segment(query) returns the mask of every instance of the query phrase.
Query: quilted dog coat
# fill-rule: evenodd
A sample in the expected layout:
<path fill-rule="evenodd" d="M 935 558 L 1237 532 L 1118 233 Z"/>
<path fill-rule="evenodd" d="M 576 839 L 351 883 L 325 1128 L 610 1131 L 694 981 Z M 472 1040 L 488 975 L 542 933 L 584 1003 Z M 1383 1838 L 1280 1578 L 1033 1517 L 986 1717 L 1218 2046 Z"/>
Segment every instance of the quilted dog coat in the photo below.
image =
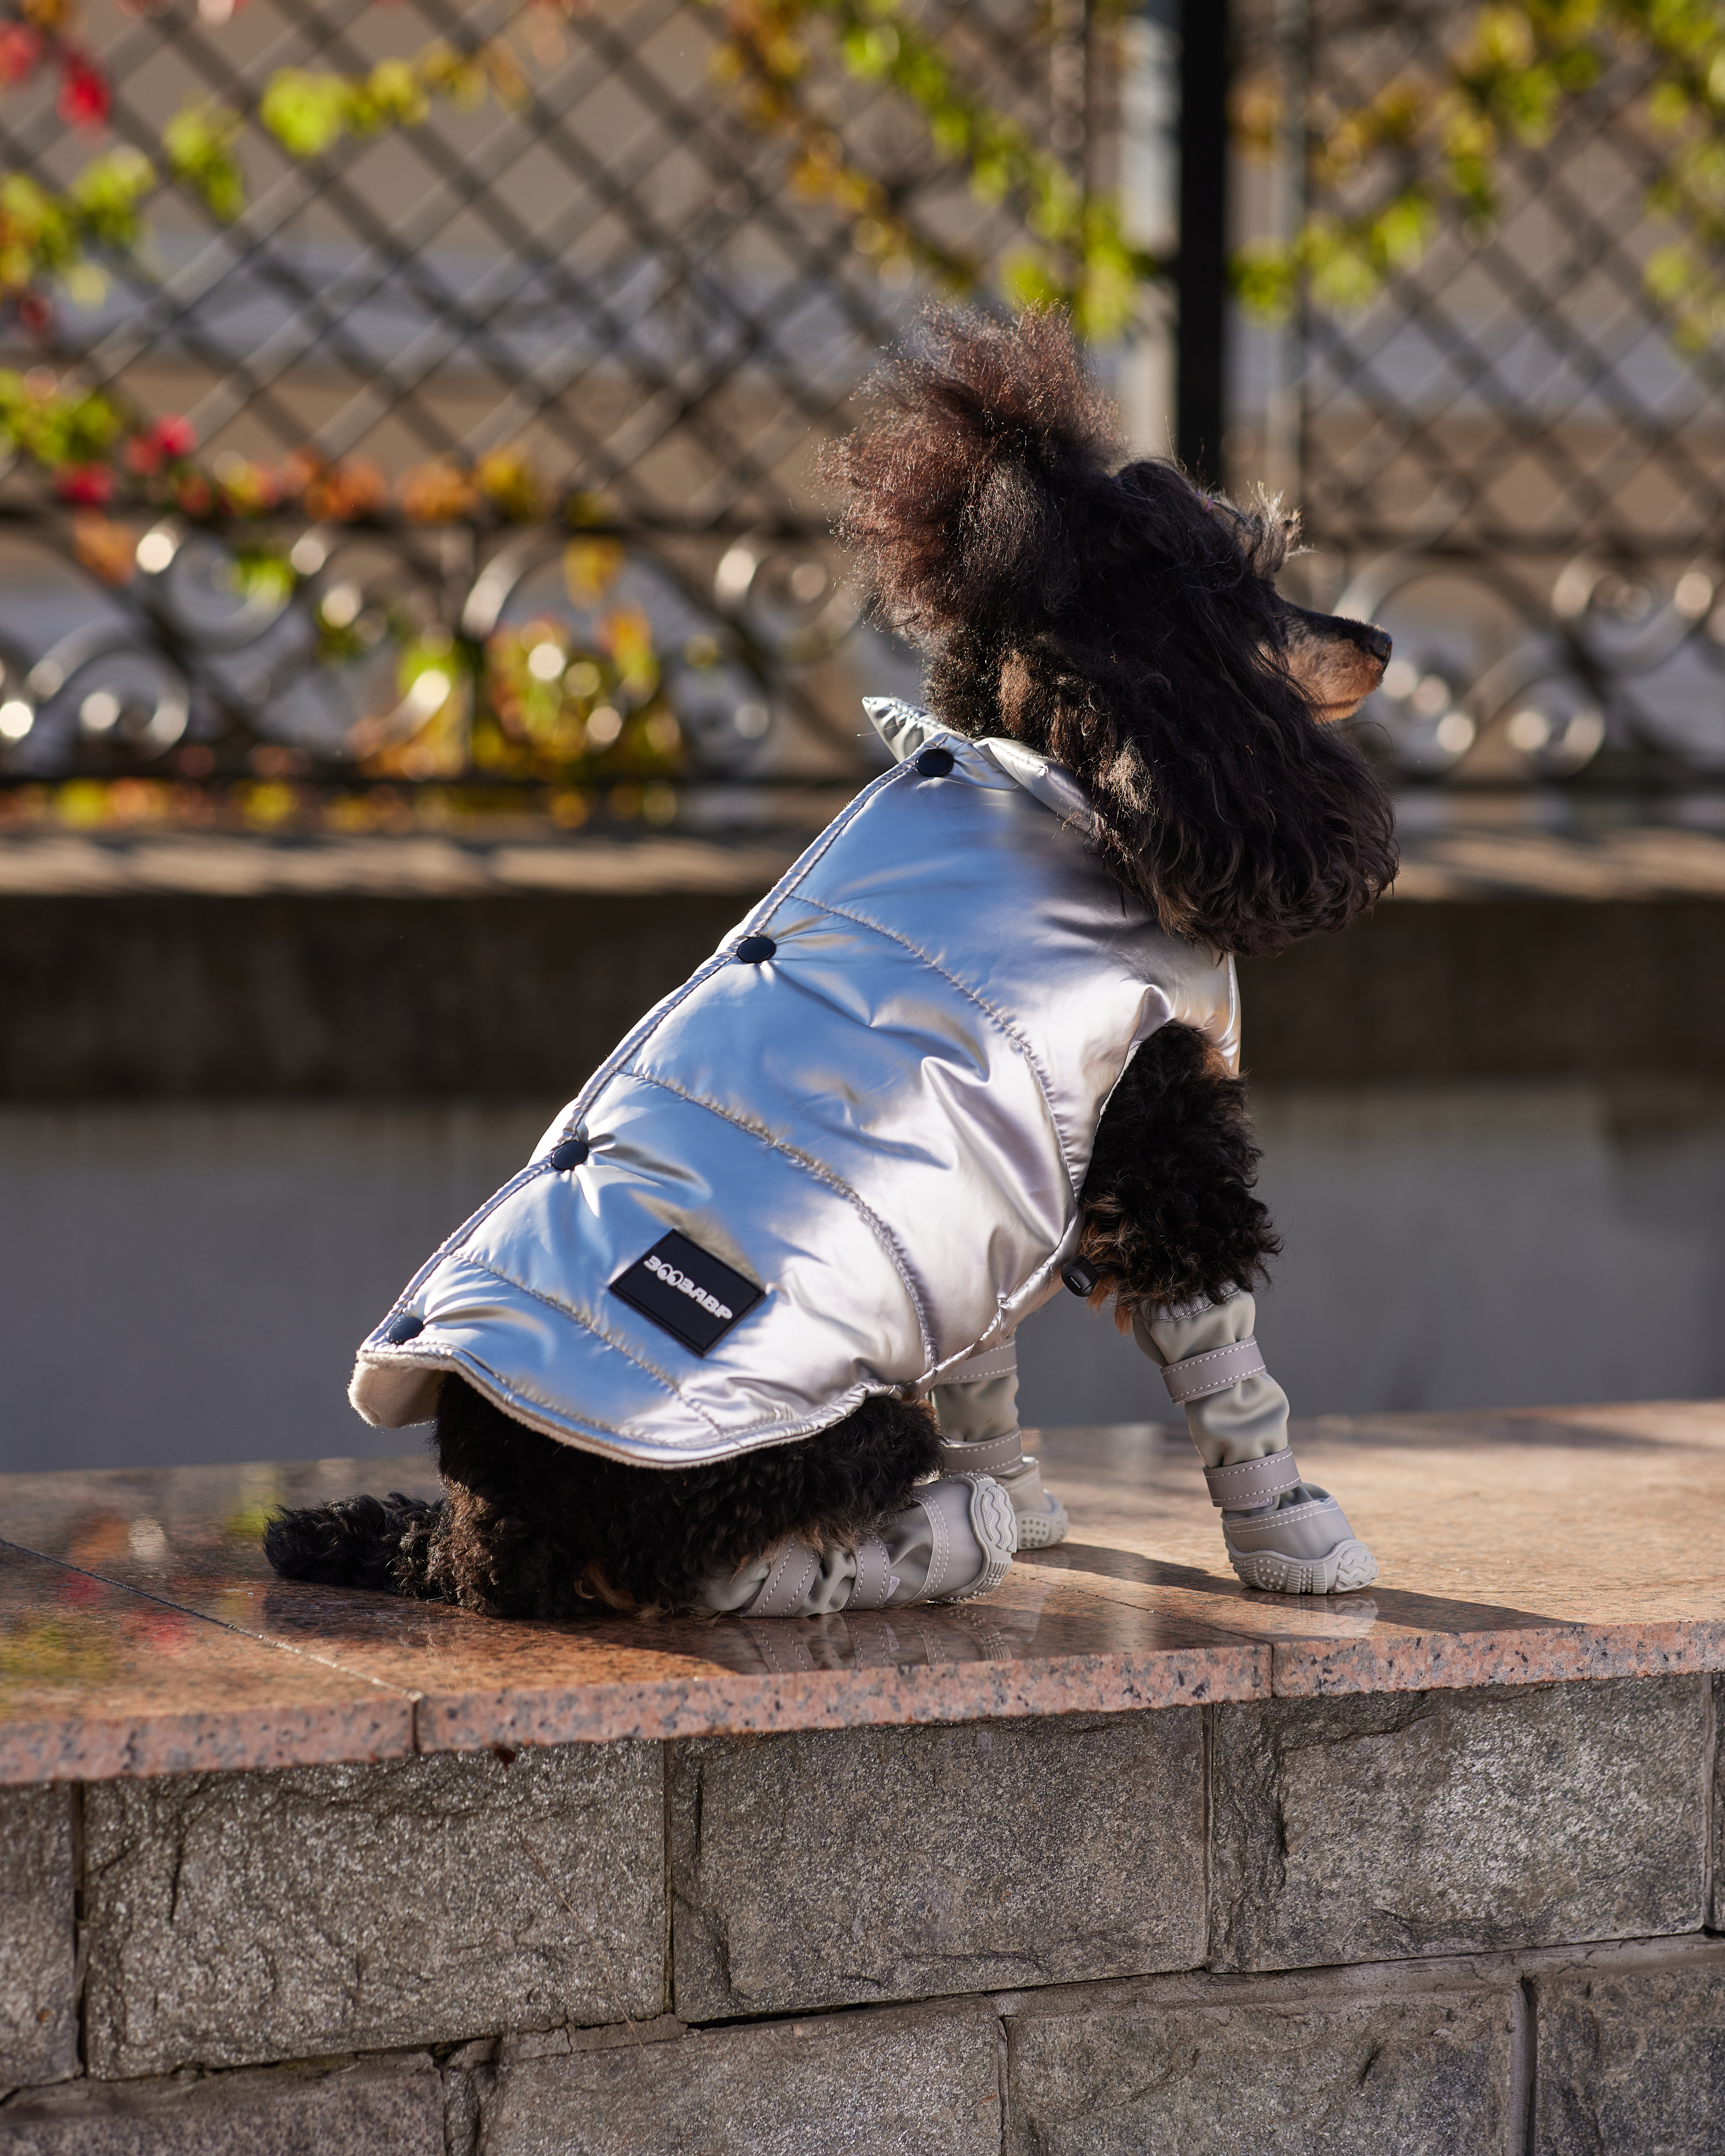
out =
<path fill-rule="evenodd" d="M 879 701 L 870 716 L 900 761 L 862 791 L 691 978 L 644 1017 L 547 1132 L 528 1164 L 431 1257 L 360 1351 L 350 1397 L 367 1420 L 395 1428 L 431 1415 L 440 1372 L 455 1370 L 513 1417 L 558 1439 L 635 1464 L 680 1466 L 797 1439 L 839 1420 L 870 1394 L 935 1384 L 1052 1294 L 1079 1232 L 1078 1200 L 1102 1110 L 1137 1046 L 1170 1020 L 1202 1028 L 1237 1062 L 1238 1003 L 1232 963 L 1166 933 L 1110 876 L 1086 839 L 1091 812 L 1072 777 L 1013 742 L 972 742 L 901 704 Z"/>

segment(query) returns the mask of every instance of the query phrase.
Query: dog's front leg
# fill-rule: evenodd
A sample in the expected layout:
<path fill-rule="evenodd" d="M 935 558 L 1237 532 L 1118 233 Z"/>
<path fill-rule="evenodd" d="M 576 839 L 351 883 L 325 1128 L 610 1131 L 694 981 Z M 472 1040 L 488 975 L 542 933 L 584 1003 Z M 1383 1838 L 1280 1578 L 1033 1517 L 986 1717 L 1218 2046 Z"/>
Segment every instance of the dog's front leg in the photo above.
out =
<path fill-rule="evenodd" d="M 1063 1539 L 1070 1524 L 1064 1507 L 1043 1485 L 1039 1458 L 1024 1452 L 1019 1419 L 1016 1340 L 973 1357 L 930 1393 L 942 1433 L 941 1466 L 944 1476 L 985 1473 L 998 1481 L 1010 1497 L 1015 1516 L 1018 1547 L 1021 1549 L 1047 1548 Z"/>
<path fill-rule="evenodd" d="M 1213 1045 L 1193 1028 L 1169 1024 L 1151 1037 L 1125 1073 L 1103 1116 L 1082 1197 L 1085 1227 L 1080 1247 L 1094 1301 L 1113 1296 L 1144 1353 L 1164 1369 L 1172 1398 L 1184 1409 L 1235 1569 L 1249 1585 L 1287 1592 L 1325 1592 L 1365 1585 L 1376 1573 L 1375 1562 L 1327 1493 L 1302 1480 L 1287 1443 L 1288 1402 L 1255 1351 L 1254 1300 L 1243 1284 L 1261 1277 L 1279 1246 L 1265 1207 L 1252 1194 L 1259 1157 L 1246 1112 L 1244 1088 Z"/>
<path fill-rule="evenodd" d="M 1255 1306 L 1252 1295 L 1235 1288 L 1190 1302 L 1141 1310 L 1133 1319 L 1133 1334 L 1142 1351 L 1161 1367 L 1171 1399 L 1184 1410 L 1189 1434 L 1202 1460 L 1212 1501 L 1221 1511 L 1224 1546 L 1236 1574 L 1249 1586 L 1280 1592 L 1327 1593 L 1363 1587 L 1377 1577 L 1377 1564 L 1368 1547 L 1355 1537 L 1337 1502 L 1326 1490 L 1303 1479 L 1288 1442 L 1288 1399 L 1266 1368 L 1254 1336 Z"/>

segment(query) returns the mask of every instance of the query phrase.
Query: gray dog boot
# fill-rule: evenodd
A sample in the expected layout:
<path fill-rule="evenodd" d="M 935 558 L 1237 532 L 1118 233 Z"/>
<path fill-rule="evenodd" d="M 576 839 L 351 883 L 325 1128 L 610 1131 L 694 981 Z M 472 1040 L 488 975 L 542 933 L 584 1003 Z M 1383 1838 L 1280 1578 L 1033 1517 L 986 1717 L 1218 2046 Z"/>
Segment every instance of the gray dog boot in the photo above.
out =
<path fill-rule="evenodd" d="M 1206 1300 L 1142 1314 L 1134 1322 L 1133 1332 L 1143 1351 L 1161 1366 L 1171 1400 L 1183 1408 L 1191 1436 L 1202 1460 L 1212 1501 L 1221 1511 L 1224 1548 L 1232 1568 L 1244 1584 L 1268 1592 L 1327 1594 L 1365 1587 L 1378 1575 L 1370 1549 L 1355 1536 L 1337 1502 L 1327 1491 L 1303 1481 L 1286 1439 L 1287 1401 L 1267 1372 L 1253 1335 L 1255 1305 L 1252 1296 L 1235 1289 L 1213 1303 Z"/>
<path fill-rule="evenodd" d="M 1378 1568 L 1370 1549 L 1354 1535 L 1337 1502 L 1326 1490 L 1302 1480 L 1291 1449 L 1265 1457 L 1204 1470 L 1212 1502 L 1221 1509 L 1224 1547 L 1234 1570 L 1245 1585 L 1268 1591 L 1293 1594 L 1327 1594 L 1363 1588 L 1377 1578 Z"/>
<path fill-rule="evenodd" d="M 695 1605 L 705 1610 L 760 1618 L 791 1618 L 901 1608 L 916 1604 L 965 1602 L 993 1590 L 1008 1573 L 1016 1547 L 1012 1504 L 1000 1484 L 984 1474 L 941 1477 L 917 1486 L 911 1503 L 855 1548 L 821 1553 L 798 1540 L 728 1576 L 716 1576 L 705 1582 Z"/>
<path fill-rule="evenodd" d="M 944 1476 L 983 1472 L 996 1479 L 1009 1496 L 1017 1520 L 1017 1547 L 1021 1550 L 1045 1548 L 1063 1540 L 1070 1525 L 1063 1505 L 1043 1484 L 1039 1458 L 1024 1452 L 1017 1409 L 1016 1341 L 1010 1342 L 973 1356 L 933 1388 L 931 1395 L 942 1430 L 941 1471 Z"/>

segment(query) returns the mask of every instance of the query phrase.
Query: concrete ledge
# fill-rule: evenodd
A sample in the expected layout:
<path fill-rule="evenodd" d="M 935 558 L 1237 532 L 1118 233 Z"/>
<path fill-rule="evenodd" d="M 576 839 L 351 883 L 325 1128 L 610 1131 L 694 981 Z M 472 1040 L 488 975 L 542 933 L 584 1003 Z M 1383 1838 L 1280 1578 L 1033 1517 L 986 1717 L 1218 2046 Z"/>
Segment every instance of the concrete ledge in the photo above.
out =
<path fill-rule="evenodd" d="M 771 882 L 767 864 L 742 855 L 747 872 L 726 886 L 418 896 L 355 894 L 13 896 L 0 904 L 0 1101 L 275 1097 L 567 1099 L 652 1002 L 680 983 Z M 1395 900 L 1348 932 L 1241 968 L 1249 1075 L 1261 1085 L 1436 1084 L 1468 1079 L 1708 1080 L 1725 1070 L 1725 884 L 1716 898 Z"/>

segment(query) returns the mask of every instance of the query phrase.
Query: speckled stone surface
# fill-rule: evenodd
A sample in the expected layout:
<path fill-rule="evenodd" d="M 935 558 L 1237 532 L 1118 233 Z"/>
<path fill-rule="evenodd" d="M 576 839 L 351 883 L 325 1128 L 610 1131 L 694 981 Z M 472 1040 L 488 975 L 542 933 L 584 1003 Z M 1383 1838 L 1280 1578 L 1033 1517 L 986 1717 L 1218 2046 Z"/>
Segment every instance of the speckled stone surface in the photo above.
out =
<path fill-rule="evenodd" d="M 675 2013 L 691 2021 L 1185 1969 L 1204 1959 L 1206 1941 L 1204 1869 L 1192 1859 L 1206 1830 L 1202 1716 L 1186 1711 L 891 1731 L 814 1732 L 749 1742 L 715 1738 L 676 1747 L 670 1758 L 670 1843 L 675 1902 Z"/>
<path fill-rule="evenodd" d="M 1696 1769 L 1707 1743 L 1707 1679 L 1678 1676 L 1274 1702 L 1216 1715 L 1211 1736 L 1211 1966 L 1226 1969 L 1277 1969 L 1699 1931 L 1703 1920 L 1707 1801 Z"/>
<path fill-rule="evenodd" d="M 275 1581 L 257 1541 L 270 1507 L 395 1487 L 429 1494 L 435 1487 L 424 1458 L 0 1478 L 0 1782 L 381 1759 L 418 1752 L 984 1719 L 1386 1691 L 1416 1691 L 1725 1671 L 1725 1403 L 1325 1419 L 1296 1425 L 1296 1451 L 1309 1477 L 1334 1490 L 1381 1562 L 1377 1585 L 1330 1599 L 1258 1594 L 1235 1582 L 1184 1434 L 1155 1425 L 1044 1432 L 1045 1468 L 1074 1520 L 1065 1544 L 1022 1558 L 994 1596 L 961 1607 L 788 1623 L 649 1621 L 606 1614 L 579 1625 L 497 1624 L 444 1607 Z"/>
<path fill-rule="evenodd" d="M 1725 1944 L 1663 1968 L 1567 1969 L 1537 1983 L 1538 2109 L 1531 2156 L 1571 2156 L 1571 2152 L 1683 2152 L 1683 2156 L 1720 2156 L 1725 2150 Z"/>
<path fill-rule="evenodd" d="M 429 2055 L 394 2060 L 337 2061 L 201 2079 L 182 2077 L 105 2085 L 85 2082 L 60 2088 L 24 2092 L 0 2107 L 0 2143 L 10 2156 L 309 2156 L 312 2151 L 390 2152 L 390 2156 L 444 2156 L 444 2108 L 436 2066 Z"/>
<path fill-rule="evenodd" d="M 50 1785 L 0 1791 L 0 2085 L 49 2082 L 72 2075 L 79 2070 L 75 1964 L 74 1792 Z"/>
<path fill-rule="evenodd" d="M 449 2041 L 509 2027 L 609 2022 L 657 2014 L 666 1990 L 662 1763 L 657 1748 L 627 1743 L 527 1753 L 508 1767 L 490 1754 L 405 1759 L 368 1768 L 318 1767 L 265 1774 L 183 1776 L 98 1785 L 85 1792 L 85 1912 L 90 1955 L 87 2051 L 90 2071 L 105 2079 Z"/>
<path fill-rule="evenodd" d="M 926 2008 L 830 2015 L 728 2030 L 680 2033 L 660 2041 L 585 2043 L 557 2036 L 507 2045 L 481 2103 L 480 2147 L 486 2156 L 999 2156 L 1002 2127 L 998 2069 L 999 2025 L 985 1999 Z"/>
<path fill-rule="evenodd" d="M 1320 1980 L 1305 1992 L 1266 1978 L 1251 1988 L 1153 1983 L 1030 1994 L 1007 2020 L 1009 2156 L 1234 2156 L 1248 2150 L 1256 2156 L 1509 2156 L 1523 2147 L 1512 2069 L 1517 2004 L 1512 1984 L 1353 1986 Z"/>

